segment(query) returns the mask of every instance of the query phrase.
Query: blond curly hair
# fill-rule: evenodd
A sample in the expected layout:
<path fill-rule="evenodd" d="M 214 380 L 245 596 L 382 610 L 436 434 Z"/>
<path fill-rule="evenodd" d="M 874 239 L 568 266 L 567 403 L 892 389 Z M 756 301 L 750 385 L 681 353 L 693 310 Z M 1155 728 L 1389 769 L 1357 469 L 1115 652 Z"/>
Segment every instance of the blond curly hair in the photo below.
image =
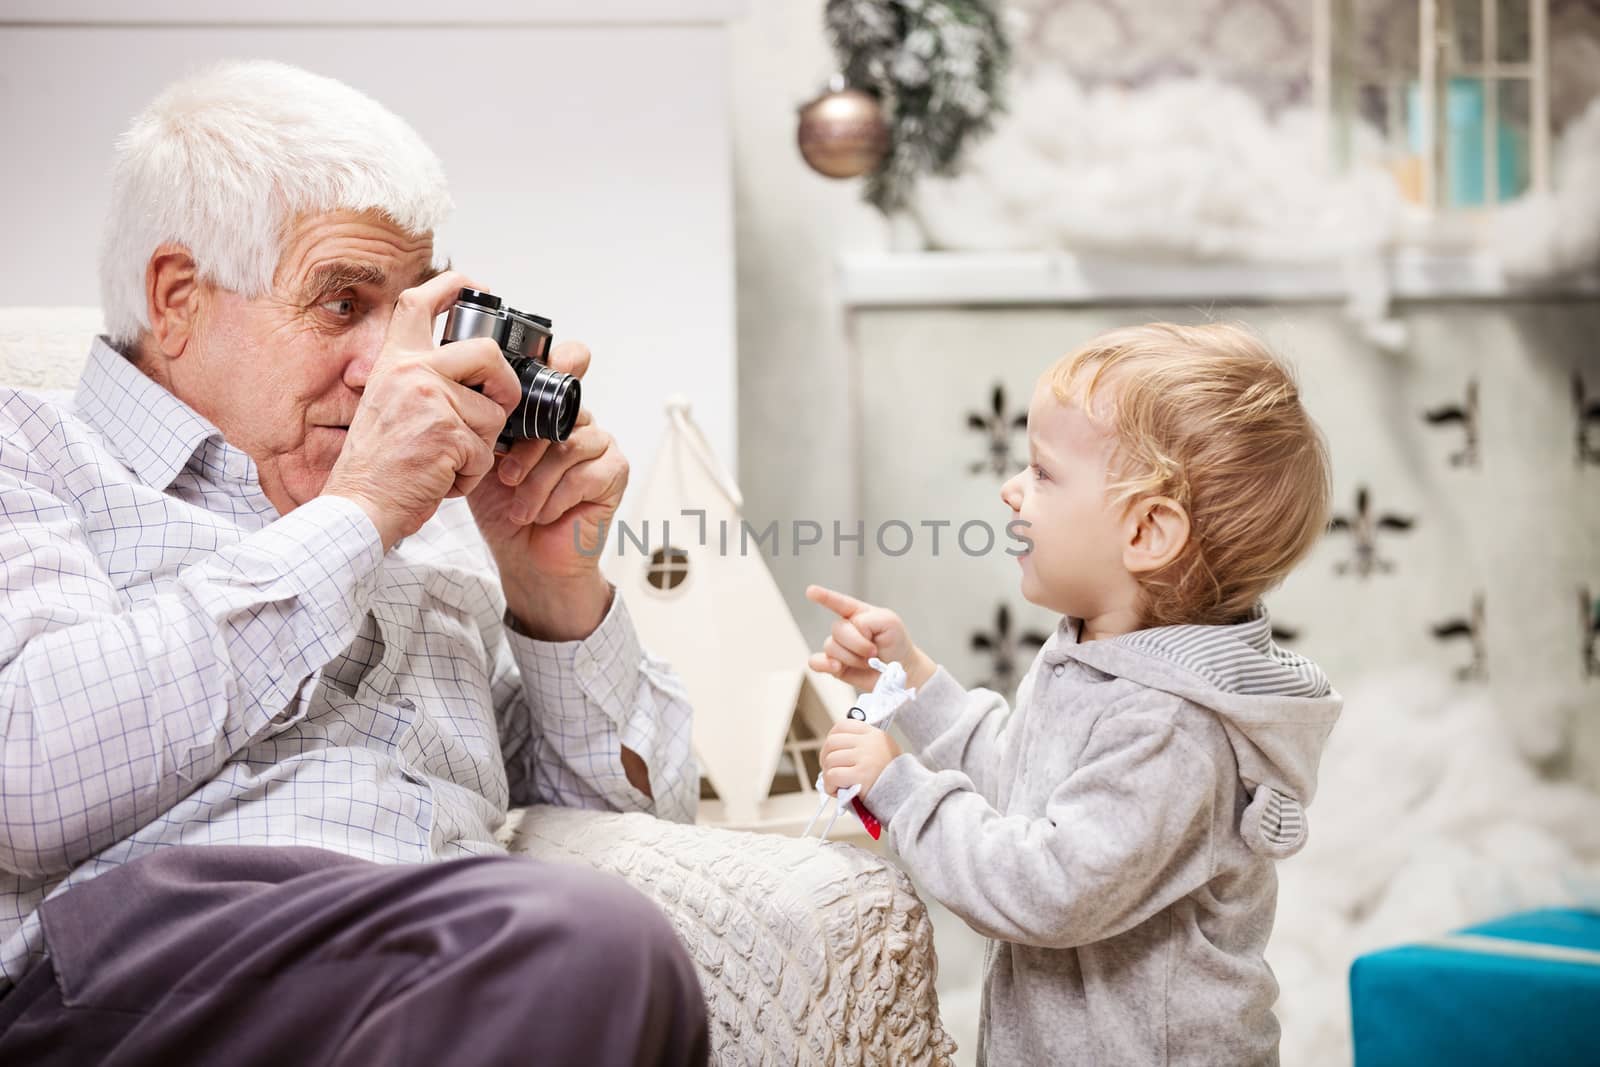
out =
<path fill-rule="evenodd" d="M 1261 596 L 1279 584 L 1313 546 L 1328 524 L 1331 490 L 1330 462 L 1324 437 L 1303 406 L 1294 373 L 1245 327 L 1220 323 L 1193 326 L 1153 323 L 1105 332 L 1057 362 L 1047 374 L 1057 401 L 1079 405 L 1118 439 L 1111 495 L 1112 507 L 1123 508 L 1146 496 L 1167 496 L 1182 506 L 1191 520 L 1189 541 L 1169 565 L 1140 577 L 1144 627 L 1185 623 L 1224 624 L 1246 619 Z"/>

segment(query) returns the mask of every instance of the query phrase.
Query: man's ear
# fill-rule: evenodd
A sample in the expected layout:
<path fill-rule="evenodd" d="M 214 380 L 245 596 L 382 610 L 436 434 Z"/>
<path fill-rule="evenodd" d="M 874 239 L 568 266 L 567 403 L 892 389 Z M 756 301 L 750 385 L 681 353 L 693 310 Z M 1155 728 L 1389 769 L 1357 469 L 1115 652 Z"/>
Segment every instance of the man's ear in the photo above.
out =
<path fill-rule="evenodd" d="M 1190 519 L 1186 509 L 1171 498 L 1153 496 L 1138 499 L 1130 507 L 1124 524 L 1125 536 L 1123 558 L 1125 567 L 1132 573 L 1150 573 L 1160 570 L 1178 557 L 1188 542 L 1190 535 Z"/>
<path fill-rule="evenodd" d="M 145 288 L 150 325 L 151 350 L 171 360 L 180 357 L 188 346 L 197 323 L 203 288 L 199 281 L 197 267 L 188 249 L 177 244 L 162 244 L 152 255 L 146 267 Z"/>

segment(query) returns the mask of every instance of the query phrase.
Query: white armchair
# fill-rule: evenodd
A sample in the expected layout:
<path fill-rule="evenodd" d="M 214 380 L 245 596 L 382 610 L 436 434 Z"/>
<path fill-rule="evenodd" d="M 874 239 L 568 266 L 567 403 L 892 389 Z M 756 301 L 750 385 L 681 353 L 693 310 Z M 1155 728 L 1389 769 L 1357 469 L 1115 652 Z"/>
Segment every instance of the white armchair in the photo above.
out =
<path fill-rule="evenodd" d="M 509 850 L 544 860 L 584 864 L 620 875 L 657 902 L 668 916 L 696 964 L 710 1011 L 713 1061 L 722 1065 L 764 1064 L 949 1064 L 955 1047 L 940 1021 L 935 985 L 936 963 L 929 917 L 904 874 L 870 853 L 853 846 L 665 823 L 648 817 L 537 807 L 513 810 L 502 837 Z M 0 386 L 45 391 L 72 389 L 101 318 L 95 309 L 73 308 L 0 308 Z"/>

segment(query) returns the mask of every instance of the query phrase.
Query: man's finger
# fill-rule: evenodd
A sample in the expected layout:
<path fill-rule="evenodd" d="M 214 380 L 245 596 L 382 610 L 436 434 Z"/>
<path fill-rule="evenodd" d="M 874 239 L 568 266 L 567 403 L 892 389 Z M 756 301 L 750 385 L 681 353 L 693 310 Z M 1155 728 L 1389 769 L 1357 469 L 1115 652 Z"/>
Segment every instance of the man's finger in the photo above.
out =
<path fill-rule="evenodd" d="M 433 321 L 454 303 L 461 288 L 480 288 L 476 283 L 458 271 L 446 271 L 420 285 L 404 291 L 400 294 L 388 329 L 389 337 L 410 348 L 420 350 L 433 346 Z"/>
<path fill-rule="evenodd" d="M 474 437 L 466 445 L 467 450 L 464 464 L 458 469 L 453 486 L 447 497 L 468 496 L 481 481 L 483 477 L 492 467 L 494 456 L 492 448 L 481 439 Z"/>
<path fill-rule="evenodd" d="M 517 440 L 501 458 L 498 465 L 498 476 L 502 484 L 512 488 L 518 486 L 535 467 L 553 442 L 543 439 Z"/>
<path fill-rule="evenodd" d="M 485 442 L 490 449 L 491 464 L 480 473 L 486 474 L 492 467 L 494 442 L 506 422 L 506 413 L 498 404 L 485 395 L 458 383 L 452 383 L 448 395 L 458 415 L 475 436 Z"/>
<path fill-rule="evenodd" d="M 610 435 L 594 427 L 581 433 L 575 432 L 564 442 L 544 450 L 538 462 L 520 483 L 513 512 L 524 511 L 529 521 L 540 515 L 557 486 L 574 466 L 596 459 L 603 455 L 611 443 Z"/>
<path fill-rule="evenodd" d="M 621 499 L 629 469 L 616 450 L 611 450 L 598 457 L 576 464 L 570 468 L 549 495 L 544 505 L 534 517 L 534 522 L 543 524 L 554 523 L 574 508 L 587 503 L 606 503 Z"/>
<path fill-rule="evenodd" d="M 502 458 L 498 468 L 498 476 L 502 484 L 511 487 L 519 486 L 528 475 L 538 464 L 550 447 L 555 443 L 546 439 L 533 438 L 515 441 Z M 589 409 L 581 408 L 574 424 L 573 435 L 594 421 Z"/>
<path fill-rule="evenodd" d="M 817 585 L 809 585 L 806 591 L 807 598 L 845 618 L 847 618 L 867 606 L 862 602 L 845 594 Z"/>
<path fill-rule="evenodd" d="M 427 362 L 435 371 L 450 380 L 469 387 L 481 387 L 483 394 L 501 408 L 502 420 L 515 409 L 521 398 L 521 387 L 516 375 L 502 354 L 496 342 L 488 338 L 472 338 L 447 344 L 437 349 Z"/>
<path fill-rule="evenodd" d="M 549 356 L 548 364 L 551 369 L 569 374 L 581 379 L 589 367 L 591 360 L 591 352 L 587 346 L 577 341 L 564 341 L 553 346 Z"/>

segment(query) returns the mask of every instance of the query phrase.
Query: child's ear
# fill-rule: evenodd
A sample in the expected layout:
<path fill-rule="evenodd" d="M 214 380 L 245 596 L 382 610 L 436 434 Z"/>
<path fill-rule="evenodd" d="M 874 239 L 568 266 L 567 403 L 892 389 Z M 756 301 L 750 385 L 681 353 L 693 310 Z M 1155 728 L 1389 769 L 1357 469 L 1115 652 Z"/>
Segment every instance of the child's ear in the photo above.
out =
<path fill-rule="evenodd" d="M 1154 496 L 1141 498 L 1130 507 L 1125 525 L 1124 564 L 1131 573 L 1148 573 L 1158 571 L 1176 559 L 1188 542 L 1190 534 L 1190 518 L 1185 508 L 1170 498 Z"/>

